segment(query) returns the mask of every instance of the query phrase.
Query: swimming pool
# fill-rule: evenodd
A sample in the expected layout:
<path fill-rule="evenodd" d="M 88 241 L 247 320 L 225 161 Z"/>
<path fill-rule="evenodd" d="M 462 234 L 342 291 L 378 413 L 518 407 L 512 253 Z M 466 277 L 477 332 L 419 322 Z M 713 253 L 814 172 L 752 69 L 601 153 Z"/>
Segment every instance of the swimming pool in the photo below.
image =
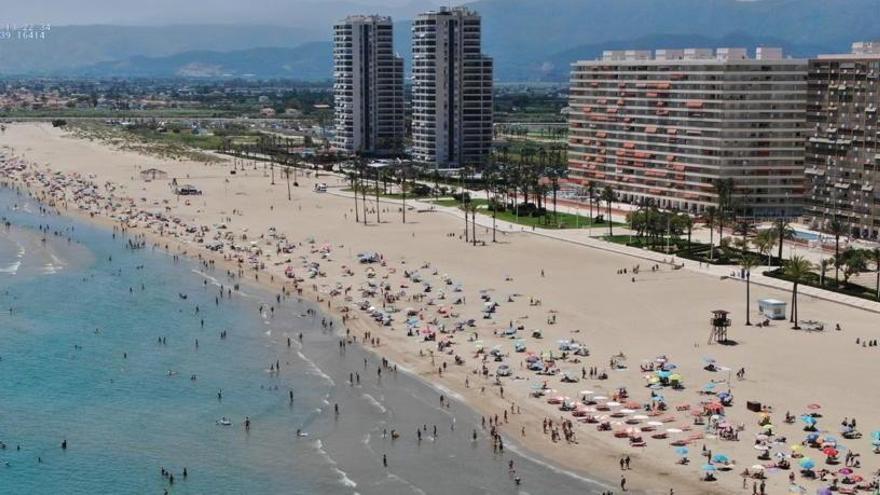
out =
<path fill-rule="evenodd" d="M 795 239 L 799 240 L 810 241 L 817 240 L 820 238 L 820 234 L 814 232 L 795 230 L 794 235 Z"/>

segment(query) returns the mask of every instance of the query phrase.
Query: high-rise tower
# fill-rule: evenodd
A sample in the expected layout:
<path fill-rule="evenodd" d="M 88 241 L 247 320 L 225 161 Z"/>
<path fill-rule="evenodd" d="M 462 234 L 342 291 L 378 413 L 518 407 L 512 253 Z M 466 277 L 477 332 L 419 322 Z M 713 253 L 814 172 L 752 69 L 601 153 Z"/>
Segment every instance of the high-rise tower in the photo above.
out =
<path fill-rule="evenodd" d="M 458 7 L 451 9 L 445 8 L 419 15 L 413 22 L 413 93 L 412 100 L 413 122 L 413 157 L 418 161 L 434 165 L 439 168 L 452 168 L 483 163 L 491 150 L 493 115 L 492 76 L 492 59 L 481 53 L 481 17 L 467 8 Z"/>
<path fill-rule="evenodd" d="M 334 91 L 336 135 L 333 143 L 336 149 L 345 152 L 379 156 L 396 154 L 402 151 L 404 134 L 403 61 L 393 50 L 393 25 L 390 17 L 378 16 L 351 16 L 334 26 Z"/>

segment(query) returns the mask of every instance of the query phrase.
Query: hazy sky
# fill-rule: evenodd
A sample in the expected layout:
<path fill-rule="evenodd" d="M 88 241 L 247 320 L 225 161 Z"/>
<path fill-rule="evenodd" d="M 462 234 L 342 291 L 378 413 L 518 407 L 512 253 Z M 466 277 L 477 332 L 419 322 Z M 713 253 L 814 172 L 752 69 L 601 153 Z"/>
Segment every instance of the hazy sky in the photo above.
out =
<path fill-rule="evenodd" d="M 448 3 L 441 0 L 0 0 L 0 24 L 13 23 L 48 23 L 56 25 L 77 24 L 143 24 L 196 23 L 266 23 L 284 25 L 301 25 L 332 20 L 346 13 L 381 13 L 403 18 L 411 17 L 415 13 L 427 8 Z"/>

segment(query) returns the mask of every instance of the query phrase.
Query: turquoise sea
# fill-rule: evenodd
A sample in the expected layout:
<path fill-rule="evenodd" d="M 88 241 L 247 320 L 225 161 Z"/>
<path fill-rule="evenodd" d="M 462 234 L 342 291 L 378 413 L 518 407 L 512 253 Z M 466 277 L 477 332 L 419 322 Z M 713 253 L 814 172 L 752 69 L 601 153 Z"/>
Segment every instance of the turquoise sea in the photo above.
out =
<path fill-rule="evenodd" d="M 276 295 L 257 287 L 244 285 L 230 297 L 219 297 L 221 285 L 228 290 L 233 284 L 222 270 L 209 270 L 192 260 L 176 260 L 158 248 L 129 249 L 127 237 L 65 217 L 43 213 L 39 204 L 11 189 L 0 189 L 0 215 L 9 225 L 0 226 L 0 443 L 0 494 L 22 494 L 214 494 L 579 493 L 597 493 L 604 489 L 584 478 L 555 470 L 534 457 L 524 457 L 510 449 L 495 455 L 475 413 L 454 401 L 451 408 L 439 407 L 439 392 L 404 372 L 377 374 L 380 359 L 354 346 L 341 352 L 337 335 L 321 326 L 322 313 L 308 314 L 309 305 L 290 298 L 276 303 Z M 523 483 L 517 487 L 507 469 L 511 459 Z M 349 384 L 349 373 L 359 373 L 361 384 Z M 230 426 L 216 424 L 222 416 L 230 419 Z M 417 441 L 416 430 L 425 427 L 422 442 Z M 269 371 L 274 362 L 280 362 L 280 373 Z M 161 473 L 163 468 L 174 475 L 174 483 Z M 399 430 L 401 437 L 392 441 L 390 430 Z M 247 416 L 252 421 L 249 432 L 242 425 Z M 471 441 L 472 430 L 479 430 L 479 440 Z"/>

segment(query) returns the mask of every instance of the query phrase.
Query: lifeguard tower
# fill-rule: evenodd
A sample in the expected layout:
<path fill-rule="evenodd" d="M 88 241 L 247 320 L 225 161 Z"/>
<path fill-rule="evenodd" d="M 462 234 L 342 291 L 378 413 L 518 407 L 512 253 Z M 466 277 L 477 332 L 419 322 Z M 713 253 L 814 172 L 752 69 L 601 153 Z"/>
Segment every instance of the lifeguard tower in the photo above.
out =
<path fill-rule="evenodd" d="M 711 323 L 712 327 L 708 343 L 712 344 L 713 342 L 724 343 L 728 342 L 728 337 L 727 333 L 732 321 L 728 318 L 729 312 L 725 310 L 718 309 L 712 311 Z"/>

